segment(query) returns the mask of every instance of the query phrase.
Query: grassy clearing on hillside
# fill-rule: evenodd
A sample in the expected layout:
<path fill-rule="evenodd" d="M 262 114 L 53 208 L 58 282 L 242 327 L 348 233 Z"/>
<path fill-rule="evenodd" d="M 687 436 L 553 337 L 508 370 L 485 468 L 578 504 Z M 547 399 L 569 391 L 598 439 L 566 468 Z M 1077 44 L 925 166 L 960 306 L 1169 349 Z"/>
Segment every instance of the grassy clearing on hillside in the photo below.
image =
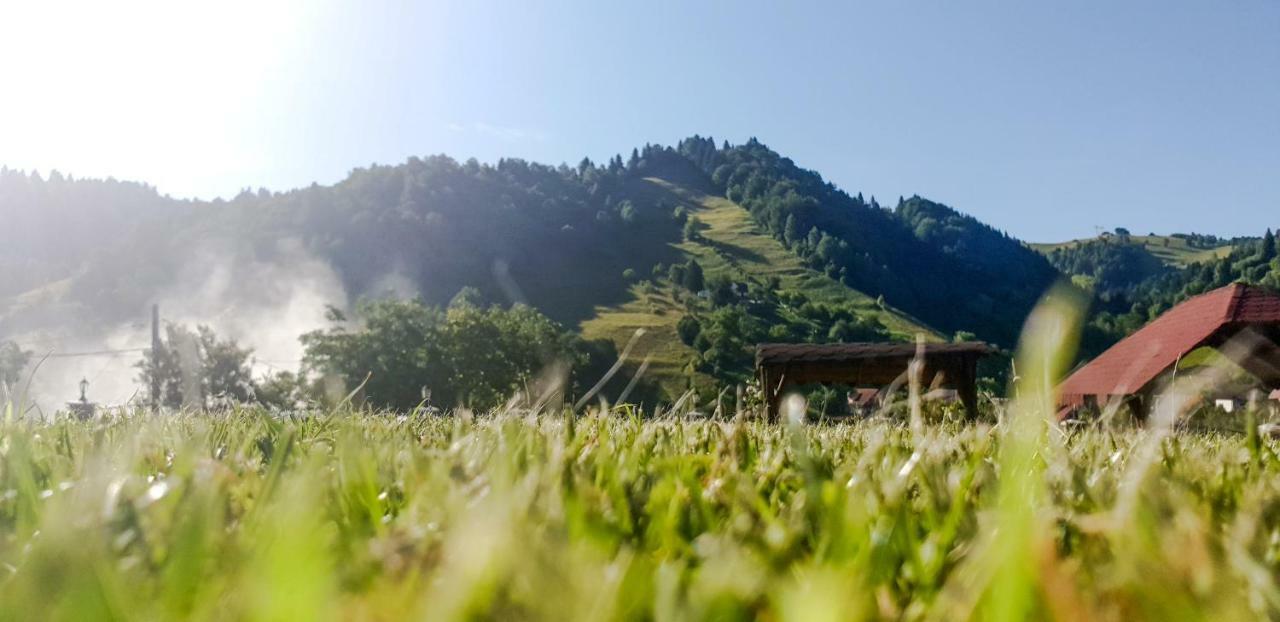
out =
<path fill-rule="evenodd" d="M 686 259 L 697 259 L 708 277 L 724 273 L 734 280 L 779 278 L 784 290 L 801 292 L 814 302 L 854 302 L 862 314 L 874 316 L 897 337 L 910 340 L 922 332 L 931 340 L 941 340 L 940 335 L 904 314 L 890 308 L 881 308 L 874 299 L 804 265 L 797 256 L 757 227 L 745 209 L 730 200 L 656 178 L 647 178 L 656 197 L 683 206 L 703 224 L 700 241 L 683 240 L 675 245 Z M 685 389 L 685 366 L 695 352 L 680 342 L 675 327 L 685 312 L 684 304 L 674 299 L 669 287 L 648 288 L 633 285 L 630 300 L 620 305 L 597 308 L 594 316 L 581 324 L 582 333 L 589 338 L 607 338 L 622 348 L 639 328 L 646 332 L 638 339 L 634 350 L 636 359 L 651 358 L 649 375 L 660 380 L 669 393 L 676 396 Z M 647 277 L 648 266 L 636 266 L 642 277 Z M 709 387 L 711 379 L 697 376 Z"/>
<path fill-rule="evenodd" d="M 1184 267 L 1193 263 L 1200 263 L 1228 256 L 1233 248 L 1229 243 L 1211 249 L 1192 248 L 1185 239 L 1168 236 L 1130 236 L 1132 242 L 1142 245 L 1147 251 L 1168 265 Z M 1074 246 L 1089 240 L 1073 240 L 1068 242 L 1054 243 L 1041 243 L 1029 244 L 1033 249 L 1046 254 L 1057 248 Z"/>
<path fill-rule="evenodd" d="M 676 332 L 676 324 L 685 313 L 683 304 L 675 300 L 670 288 L 647 288 L 637 284 L 631 288 L 633 299 L 619 306 L 598 309 L 594 317 L 583 322 L 580 327 L 583 335 L 591 339 L 602 338 L 611 339 L 621 351 L 639 329 L 645 332 L 636 339 L 632 360 L 649 360 L 646 377 L 658 380 L 670 395 L 678 395 L 686 389 L 682 380 L 686 375 L 686 366 L 694 351 L 681 342 Z"/>
<path fill-rule="evenodd" d="M 735 278 L 753 277 L 763 280 L 774 275 L 780 279 L 783 289 L 801 292 L 815 302 L 856 302 L 861 312 L 876 317 L 896 336 L 910 339 L 920 332 L 934 339 L 941 338 L 934 331 L 897 310 L 879 307 L 874 299 L 804 265 L 796 255 L 771 236 L 761 231 L 744 208 L 723 197 L 704 194 L 688 188 L 673 185 L 658 179 L 649 179 L 653 183 L 665 188 L 696 207 L 689 212 L 705 225 L 701 233 L 704 241 L 684 241 L 678 246 L 689 256 L 696 258 L 709 275 L 724 272 Z"/>

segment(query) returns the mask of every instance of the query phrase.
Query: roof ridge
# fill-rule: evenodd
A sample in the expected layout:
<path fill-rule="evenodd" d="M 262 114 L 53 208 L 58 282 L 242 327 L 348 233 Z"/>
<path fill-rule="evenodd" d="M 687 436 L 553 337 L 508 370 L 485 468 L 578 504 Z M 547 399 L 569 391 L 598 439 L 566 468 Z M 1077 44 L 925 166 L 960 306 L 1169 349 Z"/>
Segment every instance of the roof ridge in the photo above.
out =
<path fill-rule="evenodd" d="M 1233 322 L 1238 318 L 1241 307 L 1241 303 L 1248 288 L 1246 284 L 1237 281 L 1229 285 L 1232 290 L 1223 319 L 1224 322 Z"/>

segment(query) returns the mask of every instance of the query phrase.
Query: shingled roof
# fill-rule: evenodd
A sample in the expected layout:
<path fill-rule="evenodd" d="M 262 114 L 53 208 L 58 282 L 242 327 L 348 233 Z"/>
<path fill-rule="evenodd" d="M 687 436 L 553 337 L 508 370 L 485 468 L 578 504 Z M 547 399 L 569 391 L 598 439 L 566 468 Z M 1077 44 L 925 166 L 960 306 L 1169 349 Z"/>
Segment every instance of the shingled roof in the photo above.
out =
<path fill-rule="evenodd" d="M 756 358 L 757 364 L 776 364 L 796 362 L 838 362 L 880 358 L 913 357 L 917 352 L 917 345 L 913 343 L 863 343 L 805 344 L 765 343 L 757 345 Z M 925 357 L 935 354 L 967 354 L 986 355 L 996 351 L 992 346 L 979 342 L 966 342 L 962 343 L 927 343 L 923 345 Z"/>
<path fill-rule="evenodd" d="M 1073 373 L 1059 388 L 1065 403 L 1078 403 L 1086 396 L 1108 397 L 1128 395 L 1138 392 L 1175 364 L 1180 357 L 1200 347 L 1222 329 L 1257 324 L 1280 324 L 1280 296 L 1262 288 L 1236 283 L 1192 298 L 1175 307 Z"/>

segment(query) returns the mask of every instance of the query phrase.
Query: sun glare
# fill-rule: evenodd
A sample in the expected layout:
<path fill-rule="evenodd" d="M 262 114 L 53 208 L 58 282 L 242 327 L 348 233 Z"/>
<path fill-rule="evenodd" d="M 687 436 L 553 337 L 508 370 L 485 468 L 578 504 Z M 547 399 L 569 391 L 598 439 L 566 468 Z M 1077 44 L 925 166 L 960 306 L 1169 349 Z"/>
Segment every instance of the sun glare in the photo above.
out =
<path fill-rule="evenodd" d="M 303 59 L 313 11 L 300 2 L 263 2 L 232 0 L 212 3 L 127 0 L 120 2 L 70 0 L 49 2 L 9 2 L 0 7 L 0 74 L 5 94 L 0 99 L 0 162 L 46 173 L 53 168 L 81 176 L 110 176 L 149 180 L 163 191 L 178 194 L 208 194 L 215 178 L 253 178 L 254 163 L 249 146 L 262 122 L 253 112 L 265 92 L 288 66 Z"/>

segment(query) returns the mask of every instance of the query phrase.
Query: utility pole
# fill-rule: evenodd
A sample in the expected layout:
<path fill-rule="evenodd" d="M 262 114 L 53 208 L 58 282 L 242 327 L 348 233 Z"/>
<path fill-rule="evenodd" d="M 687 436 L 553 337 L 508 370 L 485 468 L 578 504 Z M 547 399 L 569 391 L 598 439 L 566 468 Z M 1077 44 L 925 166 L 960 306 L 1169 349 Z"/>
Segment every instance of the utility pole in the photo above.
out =
<path fill-rule="evenodd" d="M 151 406 L 153 413 L 158 413 L 160 408 L 160 381 L 159 358 L 160 347 L 159 308 L 158 304 L 153 304 L 152 308 L 151 329 L 152 336 L 150 357 L 151 361 L 151 381 L 150 385 L 151 401 Z"/>

